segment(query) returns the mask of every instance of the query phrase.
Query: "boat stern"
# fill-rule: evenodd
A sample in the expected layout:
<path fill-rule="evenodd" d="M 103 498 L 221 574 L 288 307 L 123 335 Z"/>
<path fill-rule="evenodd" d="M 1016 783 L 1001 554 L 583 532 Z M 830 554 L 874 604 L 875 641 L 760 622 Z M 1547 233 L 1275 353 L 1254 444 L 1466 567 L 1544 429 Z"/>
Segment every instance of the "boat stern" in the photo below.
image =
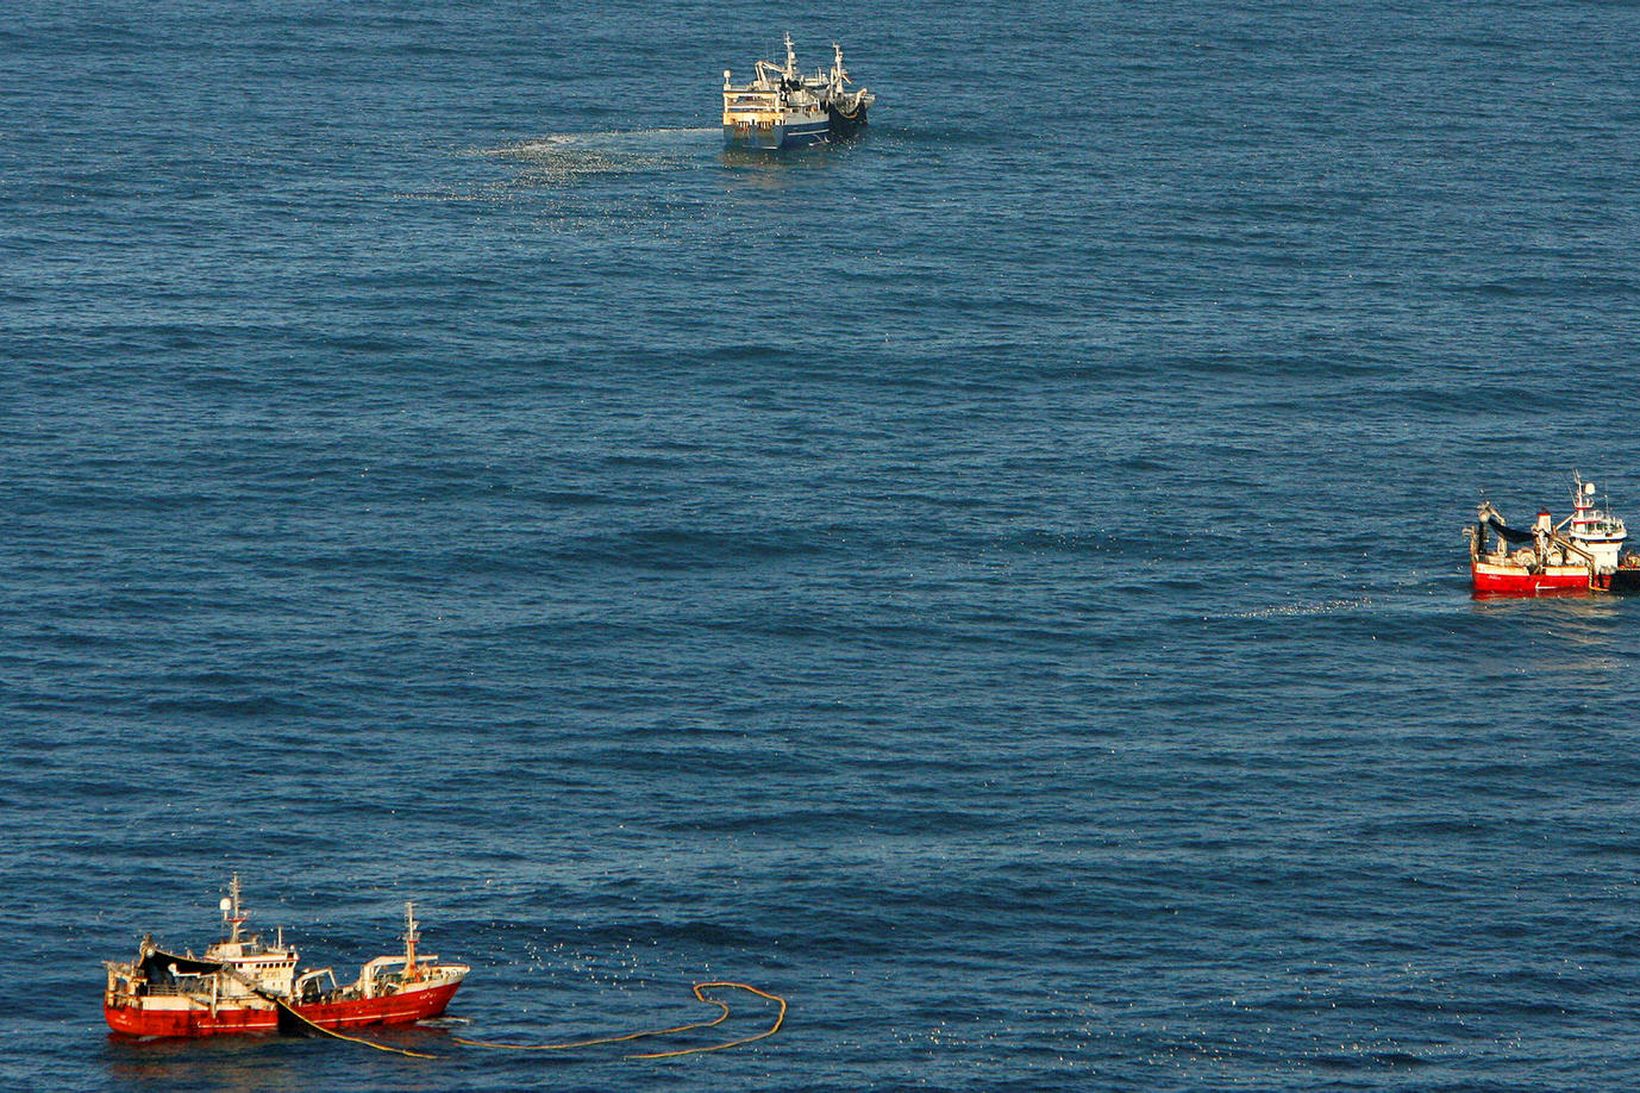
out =
<path fill-rule="evenodd" d="M 756 125 L 724 125 L 725 145 L 732 148 L 775 151 L 810 147 L 828 142 L 831 135 L 830 127 L 823 121 L 819 123 Z"/>

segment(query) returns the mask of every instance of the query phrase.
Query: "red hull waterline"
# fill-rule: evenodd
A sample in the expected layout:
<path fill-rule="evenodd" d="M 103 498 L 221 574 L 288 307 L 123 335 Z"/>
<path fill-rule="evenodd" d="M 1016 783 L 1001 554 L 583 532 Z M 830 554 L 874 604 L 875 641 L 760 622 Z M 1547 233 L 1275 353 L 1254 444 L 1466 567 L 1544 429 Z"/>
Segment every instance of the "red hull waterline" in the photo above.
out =
<path fill-rule="evenodd" d="M 218 1007 L 214 1013 L 207 1005 L 182 1009 L 159 1009 L 105 1004 L 105 1017 L 109 1026 L 119 1034 L 138 1037 L 190 1038 L 216 1035 L 274 1033 L 278 1027 L 278 1012 L 272 1007 Z M 417 991 L 405 991 L 391 996 L 292 1006 L 296 1013 L 315 1024 L 328 1029 L 339 1029 L 408 1024 L 442 1015 L 459 986 L 459 982 Z"/>
<path fill-rule="evenodd" d="M 1494 566 L 1485 571 L 1477 566 L 1472 566 L 1473 591 L 1478 596 L 1551 596 L 1588 595 L 1591 591 L 1589 574 L 1582 570 L 1572 574 L 1533 573 L 1523 567 L 1509 572 L 1497 572 Z"/>
<path fill-rule="evenodd" d="M 1532 572 L 1522 567 L 1489 566 L 1472 566 L 1472 584 L 1474 595 L 1481 598 L 1497 597 L 1585 596 L 1593 593 L 1640 594 L 1640 567 L 1626 565 L 1613 572 L 1598 573 L 1591 577 L 1587 570 L 1578 570 L 1572 573 L 1556 572 Z"/>

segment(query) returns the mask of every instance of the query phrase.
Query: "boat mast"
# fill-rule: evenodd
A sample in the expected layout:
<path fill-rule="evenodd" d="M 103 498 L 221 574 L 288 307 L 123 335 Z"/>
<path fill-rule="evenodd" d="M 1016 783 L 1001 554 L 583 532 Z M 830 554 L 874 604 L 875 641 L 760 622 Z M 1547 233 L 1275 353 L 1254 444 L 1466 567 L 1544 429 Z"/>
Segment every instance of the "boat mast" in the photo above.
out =
<path fill-rule="evenodd" d="M 227 940 L 236 943 L 240 938 L 240 928 L 249 917 L 241 908 L 241 890 L 239 876 L 235 871 L 230 877 L 229 896 L 220 901 L 219 905 L 222 912 L 224 926 L 228 933 Z"/>
<path fill-rule="evenodd" d="M 1580 473 L 1574 471 L 1573 479 L 1574 489 L 1574 508 L 1572 517 L 1565 523 L 1569 523 L 1573 534 L 1593 532 L 1596 516 L 1594 495 L 1596 488 L 1593 483 L 1587 483 L 1582 480 Z"/>
<path fill-rule="evenodd" d="M 786 62 L 784 72 L 787 79 L 796 79 L 797 75 L 795 53 L 793 39 L 788 31 L 784 36 L 784 43 L 786 51 Z"/>
<path fill-rule="evenodd" d="M 419 940 L 418 925 L 413 915 L 413 902 L 407 901 L 405 906 L 406 926 L 406 931 L 404 935 L 405 947 L 405 973 L 407 978 L 416 979 L 420 977 L 419 968 L 417 962 L 416 945 Z"/>

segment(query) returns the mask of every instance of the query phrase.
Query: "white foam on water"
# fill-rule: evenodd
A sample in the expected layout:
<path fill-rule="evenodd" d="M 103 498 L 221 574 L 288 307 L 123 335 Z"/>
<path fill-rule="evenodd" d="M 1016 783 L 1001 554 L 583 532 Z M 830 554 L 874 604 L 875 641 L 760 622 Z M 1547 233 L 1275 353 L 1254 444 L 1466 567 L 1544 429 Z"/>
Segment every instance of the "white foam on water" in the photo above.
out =
<path fill-rule="evenodd" d="M 404 200 L 463 202 L 504 202 L 528 194 L 570 186 L 593 177 L 694 170 L 708 165 L 719 148 L 716 127 L 696 127 L 554 133 L 490 147 L 469 148 L 455 154 L 461 158 L 483 158 L 507 163 L 512 168 L 507 177 L 395 195 Z"/>
<path fill-rule="evenodd" d="M 472 149 L 470 155 L 503 158 L 523 158 L 560 151 L 567 145 L 595 148 L 617 148 L 639 150 L 653 150 L 658 145 L 694 144 L 707 137 L 715 137 L 722 131 L 716 127 L 695 127 L 691 128 L 660 128 L 629 130 L 612 130 L 550 134 L 487 148 Z"/>
<path fill-rule="evenodd" d="M 1325 615 L 1370 606 L 1373 602 L 1372 597 L 1363 596 L 1356 598 L 1345 598 L 1276 605 L 1220 615 L 1206 616 L 1211 619 L 1255 619 Z"/>

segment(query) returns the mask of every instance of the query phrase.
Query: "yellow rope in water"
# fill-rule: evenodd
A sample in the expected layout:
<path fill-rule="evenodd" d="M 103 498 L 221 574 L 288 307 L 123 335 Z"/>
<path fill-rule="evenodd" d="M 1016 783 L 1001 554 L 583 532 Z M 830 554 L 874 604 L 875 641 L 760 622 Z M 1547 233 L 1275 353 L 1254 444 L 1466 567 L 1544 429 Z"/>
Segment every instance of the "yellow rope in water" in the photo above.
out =
<path fill-rule="evenodd" d="M 522 1051 L 558 1051 L 651 1038 L 718 1026 L 730 1016 L 730 1006 L 720 999 L 707 997 L 703 992 L 718 988 L 740 989 L 778 1003 L 779 1011 L 772 1026 L 763 1032 L 724 1043 L 625 1056 L 630 1059 L 663 1059 L 719 1051 L 747 1044 L 773 1036 L 782 1028 L 788 1008 L 785 998 L 743 983 L 728 981 L 713 981 L 694 984 L 692 993 L 699 1002 L 719 1007 L 721 1012 L 712 1020 L 694 1022 L 663 1029 L 647 1030 L 621 1035 L 547 1044 L 522 1044 L 476 1040 L 451 1036 L 451 1042 L 470 1047 Z M 278 1009 L 325 1036 L 410 1058 L 437 1059 L 442 1056 L 385 1045 L 366 1039 L 347 1035 L 314 1022 L 278 997 L 265 993 L 247 980 L 243 980 L 255 993 L 272 1002 Z"/>
<path fill-rule="evenodd" d="M 634 1059 L 659 1059 L 719 1051 L 751 1043 L 774 1035 L 782 1027 L 788 1008 L 784 998 L 743 983 L 723 981 L 694 984 L 694 995 L 701 1001 L 724 1005 L 727 1017 L 727 1005 L 715 999 L 708 999 L 702 994 L 703 990 L 725 987 L 743 990 L 778 1003 L 780 1008 L 773 1025 L 762 1033 L 721 1044 L 628 1056 Z"/>
<path fill-rule="evenodd" d="M 721 1025 L 730 1015 L 730 1006 L 719 999 L 705 997 L 704 991 L 715 988 L 741 989 L 779 1003 L 780 1010 L 773 1025 L 762 1033 L 720 1044 L 659 1052 L 628 1055 L 629 1059 L 661 1059 L 722 1050 L 753 1042 L 774 1035 L 782 1027 L 788 1005 L 783 998 L 743 983 L 724 981 L 715 981 L 695 984 L 692 991 L 699 1002 L 720 1007 L 721 1012 L 713 1020 L 695 1022 L 664 1029 L 648 1030 L 621 1035 L 547 1044 L 523 1044 L 475 1040 L 459 1037 L 451 1037 L 452 1042 L 472 1047 L 522 1051 L 557 1051 L 657 1037 Z"/>
<path fill-rule="evenodd" d="M 523 1051 L 558 1051 L 655 1037 L 715 1026 L 727 1019 L 730 1014 L 730 1007 L 722 1001 L 703 998 L 699 1000 L 718 1006 L 722 1012 L 710 1021 L 695 1022 L 664 1029 L 641 1031 L 623 1035 L 596 1038 L 567 1042 L 540 1044 L 524 1044 L 490 1041 L 483 1041 L 451 1036 L 451 1041 L 465 1046 Z M 700 997 L 697 989 L 696 996 Z"/>

